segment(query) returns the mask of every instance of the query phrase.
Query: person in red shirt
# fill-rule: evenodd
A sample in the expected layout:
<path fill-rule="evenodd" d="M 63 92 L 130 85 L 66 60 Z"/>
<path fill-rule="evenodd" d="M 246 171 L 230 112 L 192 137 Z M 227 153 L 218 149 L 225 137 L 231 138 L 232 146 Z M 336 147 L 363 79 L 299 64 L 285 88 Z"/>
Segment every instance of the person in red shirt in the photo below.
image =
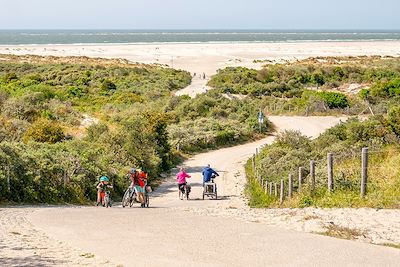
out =
<path fill-rule="evenodd" d="M 148 177 L 147 173 L 142 170 L 138 169 L 133 173 L 133 175 L 131 171 L 131 178 L 134 189 L 137 193 L 139 202 L 141 203 L 141 207 L 144 207 L 145 205 L 145 201 L 144 194 L 145 186 L 147 185 L 147 181 Z"/>

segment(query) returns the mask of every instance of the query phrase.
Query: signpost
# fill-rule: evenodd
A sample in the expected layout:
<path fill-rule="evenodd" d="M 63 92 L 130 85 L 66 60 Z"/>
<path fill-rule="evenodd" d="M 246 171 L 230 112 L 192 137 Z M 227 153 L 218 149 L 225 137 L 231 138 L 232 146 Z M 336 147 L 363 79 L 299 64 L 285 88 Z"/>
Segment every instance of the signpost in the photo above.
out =
<path fill-rule="evenodd" d="M 258 118 L 259 128 L 260 133 L 261 133 L 262 125 L 264 122 L 264 115 L 261 111 L 261 109 L 258 114 Z"/>

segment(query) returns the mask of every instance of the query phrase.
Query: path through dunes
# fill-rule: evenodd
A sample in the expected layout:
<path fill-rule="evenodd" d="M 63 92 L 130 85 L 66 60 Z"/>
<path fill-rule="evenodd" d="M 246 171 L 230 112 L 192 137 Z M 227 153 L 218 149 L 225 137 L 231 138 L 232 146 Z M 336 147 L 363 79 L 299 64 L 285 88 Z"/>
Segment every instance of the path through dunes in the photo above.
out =
<path fill-rule="evenodd" d="M 67 260 L 69 266 L 78 264 L 80 255 L 96 255 L 84 260 L 90 265 L 101 265 L 108 261 L 108 266 L 120 264 L 127 266 L 168 266 L 173 264 L 177 266 L 257 266 L 276 265 L 385 266 L 396 266 L 400 260 L 400 250 L 315 235 L 283 229 L 284 219 L 275 226 L 267 225 L 253 216 L 258 212 L 247 208 L 241 195 L 245 181 L 242 167 L 245 160 L 254 153 L 255 148 L 274 141 L 272 136 L 256 142 L 196 155 L 184 163 L 192 176 L 191 181 L 193 188 L 190 201 L 178 200 L 177 187 L 173 178 L 162 184 L 151 199 L 151 208 L 147 209 L 115 207 L 109 209 L 90 207 L 78 207 L 20 208 L 0 209 L 0 214 L 18 214 L 21 218 L 11 227 L 5 227 L 6 223 L 0 221 L 0 231 L 3 241 L 0 246 L 10 247 L 11 242 L 23 242 L 22 236 L 10 233 L 24 230 L 23 234 L 28 241 L 38 233 L 42 236 L 40 248 L 36 245 L 20 251 L 19 257 L 36 251 L 54 261 L 54 265 L 63 266 Z M 297 129 L 310 136 L 315 136 L 339 122 L 341 118 L 327 117 L 268 117 L 280 129 Z M 217 178 L 221 200 L 201 200 L 201 168 L 209 163 L 222 175 Z M 11 248 L 0 252 L 0 258 L 15 258 Z M 60 241 L 63 249 L 71 252 L 65 256 L 54 249 Z M 234 211 L 235 216 L 228 216 L 220 211 Z"/>

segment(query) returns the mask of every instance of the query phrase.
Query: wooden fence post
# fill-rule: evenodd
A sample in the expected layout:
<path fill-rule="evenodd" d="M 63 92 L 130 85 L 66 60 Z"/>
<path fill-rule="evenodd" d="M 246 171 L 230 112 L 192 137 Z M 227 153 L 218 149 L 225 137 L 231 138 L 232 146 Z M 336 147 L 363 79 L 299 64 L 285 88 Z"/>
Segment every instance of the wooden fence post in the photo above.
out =
<path fill-rule="evenodd" d="M 267 193 L 267 190 L 268 180 L 266 177 L 264 184 L 262 188 L 263 188 L 265 193 Z"/>
<path fill-rule="evenodd" d="M 361 198 L 364 198 L 367 192 L 368 171 L 368 148 L 362 148 L 362 157 L 361 176 Z"/>
<path fill-rule="evenodd" d="M 273 184 L 271 181 L 269 184 L 269 195 L 272 196 L 273 190 Z"/>
<path fill-rule="evenodd" d="M 8 164 L 7 169 L 7 190 L 9 194 L 11 192 L 10 177 L 10 167 Z"/>
<path fill-rule="evenodd" d="M 288 197 L 291 198 L 293 193 L 292 190 L 293 192 L 293 178 L 292 174 L 289 174 L 288 189 Z"/>
<path fill-rule="evenodd" d="M 310 162 L 310 170 L 311 186 L 311 191 L 314 191 L 315 189 L 315 162 L 316 161 L 312 160 Z"/>
<path fill-rule="evenodd" d="M 281 179 L 280 188 L 280 204 L 283 204 L 284 198 L 284 181 L 285 180 Z"/>
<path fill-rule="evenodd" d="M 333 191 L 334 186 L 333 175 L 333 155 L 332 153 L 328 153 L 327 156 L 327 163 L 328 181 L 328 190 L 329 192 Z"/>
<path fill-rule="evenodd" d="M 274 192 L 276 198 L 278 195 L 278 185 L 276 182 L 274 185 Z"/>
<path fill-rule="evenodd" d="M 298 191 L 300 194 L 302 187 L 302 181 L 303 167 L 299 167 L 298 176 L 299 181 L 298 182 Z"/>

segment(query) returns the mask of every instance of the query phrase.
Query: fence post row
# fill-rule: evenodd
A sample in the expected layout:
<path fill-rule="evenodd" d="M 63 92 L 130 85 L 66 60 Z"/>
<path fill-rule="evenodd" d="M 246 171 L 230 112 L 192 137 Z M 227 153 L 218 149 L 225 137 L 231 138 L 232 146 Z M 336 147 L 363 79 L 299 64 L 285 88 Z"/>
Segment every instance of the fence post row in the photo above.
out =
<path fill-rule="evenodd" d="M 363 198 L 367 195 L 368 171 L 368 161 L 369 149 L 366 147 L 362 148 L 361 157 L 362 160 L 361 165 L 361 180 L 360 197 Z M 327 171 L 328 179 L 327 181 L 328 191 L 331 192 L 334 190 L 334 169 L 333 171 L 334 163 L 334 157 L 333 153 L 327 153 Z M 265 187 L 265 193 L 272 196 L 274 191 L 275 197 L 278 197 L 278 183 L 268 182 L 267 178 L 264 183 L 262 179 L 262 187 L 266 186 Z M 310 187 L 311 191 L 315 190 L 316 183 L 315 168 L 316 164 L 314 160 L 310 160 Z M 293 175 L 289 173 L 288 178 L 288 197 L 292 199 L 293 193 Z M 302 189 L 303 172 L 304 168 L 299 166 L 298 175 L 298 192 L 300 193 Z M 280 184 L 280 204 L 282 204 L 284 200 L 284 179 L 281 179 Z M 253 160 L 255 166 L 255 157 L 254 155 Z"/>
<path fill-rule="evenodd" d="M 327 162 L 328 180 L 328 190 L 329 192 L 333 191 L 334 186 L 333 175 L 333 155 L 332 153 L 328 153 L 327 156 Z"/>
<path fill-rule="evenodd" d="M 368 148 L 362 148 L 362 153 L 361 158 L 362 156 L 361 173 L 361 194 L 360 192 L 361 198 L 364 198 L 367 192 L 368 171 Z"/>

